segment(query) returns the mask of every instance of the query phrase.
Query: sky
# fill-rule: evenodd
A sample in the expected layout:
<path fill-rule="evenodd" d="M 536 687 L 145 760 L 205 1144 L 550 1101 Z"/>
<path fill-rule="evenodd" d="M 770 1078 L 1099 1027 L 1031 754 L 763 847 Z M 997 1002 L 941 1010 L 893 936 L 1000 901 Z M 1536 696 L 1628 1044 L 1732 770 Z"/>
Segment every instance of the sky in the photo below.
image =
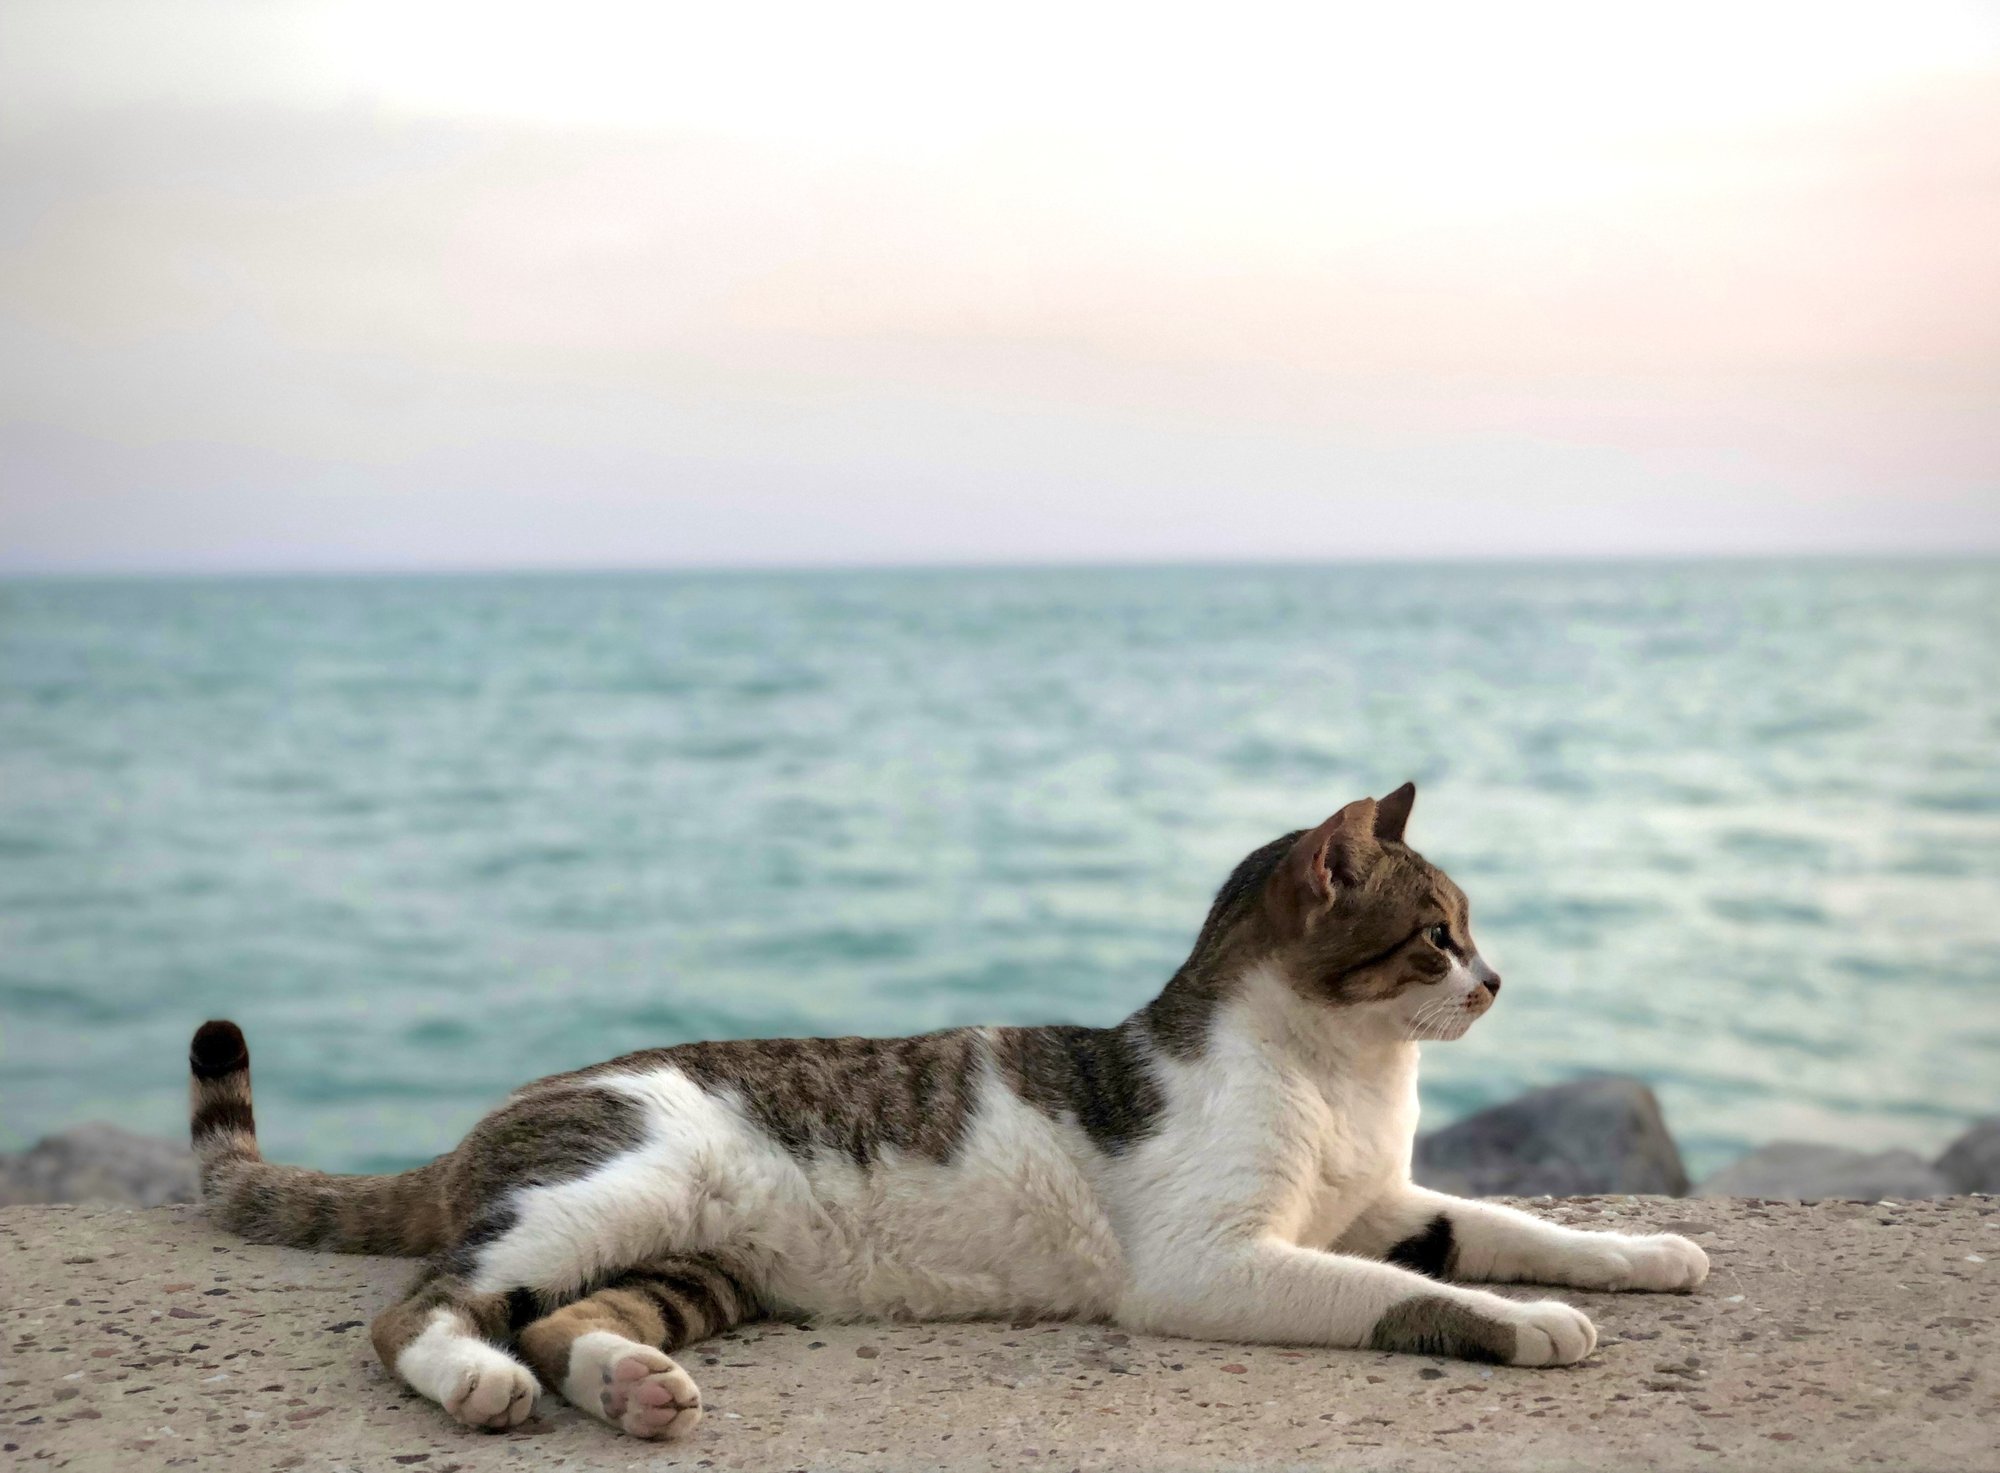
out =
<path fill-rule="evenodd" d="M 2000 3 L 1897 3 L 1117 4 L 426 3 L 0 0 L 0 573 L 2000 552 Z"/>

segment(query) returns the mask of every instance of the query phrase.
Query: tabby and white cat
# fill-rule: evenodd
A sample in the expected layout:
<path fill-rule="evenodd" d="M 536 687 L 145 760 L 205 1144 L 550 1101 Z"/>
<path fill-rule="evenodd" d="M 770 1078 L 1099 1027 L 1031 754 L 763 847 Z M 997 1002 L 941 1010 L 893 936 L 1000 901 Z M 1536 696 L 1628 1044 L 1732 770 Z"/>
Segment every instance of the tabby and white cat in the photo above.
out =
<path fill-rule="evenodd" d="M 463 1423 L 500 1429 L 523 1421 L 543 1384 L 633 1436 L 680 1437 L 700 1420 L 700 1392 L 669 1353 L 757 1315 L 931 1318 L 1034 1315 L 1109 1320 L 1129 1329 L 1219 1339 L 1422 1352 L 1528 1366 L 1570 1364 L 1590 1354 L 1596 1334 L 1585 1315 L 1560 1301 L 1519 1302 L 1447 1281 L 1534 1281 L 1593 1289 L 1690 1290 L 1707 1276 L 1706 1256 L 1685 1238 L 1581 1232 L 1411 1184 L 1419 1041 L 1457 1038 L 1493 1005 L 1501 980 L 1476 952 L 1461 891 L 1402 841 L 1415 791 L 1410 784 L 1257 849 L 1224 884 L 1187 960 L 1158 997 L 1117 1027 L 967 1028 L 918 1037 L 698 1043 L 638 1053 L 522 1087 L 446 1157 L 397 1176 L 341 1178 L 263 1162 L 255 1142 L 245 1041 L 235 1024 L 208 1022 L 192 1041 L 192 1132 L 211 1214 L 247 1239 L 327 1250 L 429 1256 L 408 1296 L 375 1319 L 371 1336 L 384 1364 Z"/>

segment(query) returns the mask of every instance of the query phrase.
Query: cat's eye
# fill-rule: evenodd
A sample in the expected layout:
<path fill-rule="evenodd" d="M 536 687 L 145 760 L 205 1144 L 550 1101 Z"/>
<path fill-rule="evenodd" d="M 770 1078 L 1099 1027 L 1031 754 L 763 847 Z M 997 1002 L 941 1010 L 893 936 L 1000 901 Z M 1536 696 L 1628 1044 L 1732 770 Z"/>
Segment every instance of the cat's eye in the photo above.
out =
<path fill-rule="evenodd" d="M 1442 950 L 1449 951 L 1453 949 L 1450 931 L 1447 926 L 1441 924 L 1432 926 L 1425 931 L 1425 939 L 1435 946 Z"/>

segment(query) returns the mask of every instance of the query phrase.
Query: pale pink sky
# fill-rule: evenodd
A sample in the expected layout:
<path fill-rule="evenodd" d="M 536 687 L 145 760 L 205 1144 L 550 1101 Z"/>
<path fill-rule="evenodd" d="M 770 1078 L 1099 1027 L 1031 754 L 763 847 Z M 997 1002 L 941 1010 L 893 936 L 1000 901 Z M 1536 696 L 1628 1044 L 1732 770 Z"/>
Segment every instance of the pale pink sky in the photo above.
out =
<path fill-rule="evenodd" d="M 2000 550 L 2000 8 L 1990 4 L 1224 6 L 636 5 L 3 3 L 0 25 L 0 571 L 538 566 Z"/>

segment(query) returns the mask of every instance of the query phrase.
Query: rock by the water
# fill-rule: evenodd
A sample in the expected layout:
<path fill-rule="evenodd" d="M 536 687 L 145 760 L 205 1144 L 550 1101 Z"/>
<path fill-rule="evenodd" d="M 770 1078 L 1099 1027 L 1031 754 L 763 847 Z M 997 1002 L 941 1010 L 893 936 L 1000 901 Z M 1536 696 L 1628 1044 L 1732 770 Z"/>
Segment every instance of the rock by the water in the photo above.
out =
<path fill-rule="evenodd" d="M 194 1159 L 186 1144 L 139 1135 L 105 1123 L 87 1123 L 47 1137 L 19 1154 L 0 1155 L 0 1206 L 52 1203 L 101 1202 L 147 1206 L 196 1201 L 197 1180 Z"/>
<path fill-rule="evenodd" d="M 1957 1192 L 1968 1193 L 1974 1192 L 2000 1194 L 2000 1117 L 1990 1117 L 1977 1122 L 1947 1148 L 1935 1164 L 1937 1169 Z"/>
<path fill-rule="evenodd" d="M 1696 1193 L 1702 1196 L 1744 1196 L 1807 1201 L 1846 1199 L 1871 1201 L 1886 1198 L 1920 1198 L 1951 1195 L 1952 1185 L 1941 1172 L 1908 1150 L 1867 1153 L 1836 1147 L 1795 1141 L 1780 1141 L 1762 1148 L 1702 1181 Z"/>
<path fill-rule="evenodd" d="M 1607 1075 L 1544 1088 L 1418 1138 L 1413 1175 L 1421 1185 L 1464 1196 L 1620 1194 L 1633 1193 L 1684 1195 L 1690 1184 L 1678 1148 L 1667 1129 L 1656 1097 L 1643 1081 Z"/>

